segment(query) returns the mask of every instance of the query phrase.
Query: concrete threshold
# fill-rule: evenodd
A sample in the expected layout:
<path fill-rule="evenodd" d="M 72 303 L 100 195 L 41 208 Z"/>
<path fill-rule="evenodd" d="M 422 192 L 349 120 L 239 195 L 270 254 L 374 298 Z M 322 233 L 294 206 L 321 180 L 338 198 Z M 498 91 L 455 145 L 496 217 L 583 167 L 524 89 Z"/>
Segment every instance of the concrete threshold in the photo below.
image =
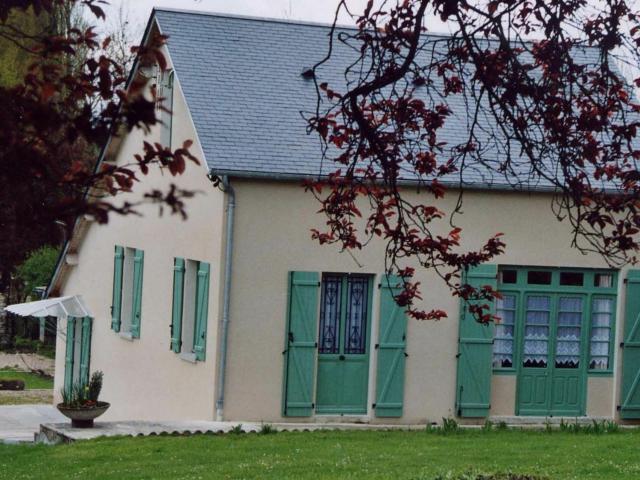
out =
<path fill-rule="evenodd" d="M 35 442 L 54 444 L 96 439 L 101 437 L 179 435 L 245 433 L 258 433 L 267 425 L 275 431 L 307 432 L 325 430 L 375 430 L 422 431 L 428 427 L 424 424 L 408 424 L 410 425 L 333 422 L 323 421 L 316 423 L 259 423 L 255 422 L 171 421 L 164 422 L 142 421 L 96 422 L 94 428 L 83 429 L 71 427 L 71 423 L 50 423 L 40 425 L 40 432 L 35 435 Z M 611 418 L 587 417 L 507 417 L 494 416 L 489 419 L 494 429 L 503 422 L 508 428 L 528 430 L 540 430 L 551 426 L 557 429 L 561 423 L 570 424 L 590 425 L 594 422 L 611 421 Z M 459 429 L 480 429 L 484 427 L 484 421 L 474 423 L 458 423 Z M 637 426 L 620 425 L 620 428 L 637 428 Z M 434 428 L 437 424 L 431 424 Z"/>
<path fill-rule="evenodd" d="M 423 424 L 409 425 L 392 425 L 357 423 L 271 423 L 241 422 L 187 421 L 165 422 L 139 421 L 125 421 L 121 422 L 96 422 L 94 428 L 72 428 L 70 423 L 57 423 L 41 424 L 40 432 L 35 435 L 35 441 L 39 443 L 70 443 L 82 440 L 89 440 L 102 437 L 134 436 L 173 435 L 212 434 L 222 434 L 240 431 L 244 433 L 259 433 L 266 424 L 277 431 L 307 431 L 330 430 L 423 430 L 427 427 Z"/>

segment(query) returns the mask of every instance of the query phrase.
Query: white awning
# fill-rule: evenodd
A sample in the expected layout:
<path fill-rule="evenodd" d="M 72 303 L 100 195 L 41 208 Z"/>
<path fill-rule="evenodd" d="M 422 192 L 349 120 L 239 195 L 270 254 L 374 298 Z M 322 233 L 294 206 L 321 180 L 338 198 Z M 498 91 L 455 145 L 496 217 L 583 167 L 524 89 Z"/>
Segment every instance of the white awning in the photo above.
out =
<path fill-rule="evenodd" d="M 48 299 L 20 304 L 16 304 L 6 307 L 6 311 L 22 316 L 44 317 L 48 316 L 63 317 L 78 317 L 93 316 L 84 303 L 80 295 L 75 295 Z"/>

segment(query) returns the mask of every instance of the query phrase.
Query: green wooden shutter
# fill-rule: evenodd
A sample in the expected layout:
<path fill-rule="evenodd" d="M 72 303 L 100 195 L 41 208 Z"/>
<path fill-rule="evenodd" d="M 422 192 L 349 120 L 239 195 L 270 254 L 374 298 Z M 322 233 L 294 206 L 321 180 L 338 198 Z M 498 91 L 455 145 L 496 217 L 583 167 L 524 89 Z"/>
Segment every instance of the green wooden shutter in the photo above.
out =
<path fill-rule="evenodd" d="M 318 272 L 289 272 L 288 315 L 286 338 L 283 392 L 283 415 L 291 417 L 307 417 L 311 415 L 314 407 L 313 397 L 315 364 L 317 344 L 317 324 L 320 278 Z"/>
<path fill-rule="evenodd" d="M 144 251 L 142 250 L 136 249 L 134 255 L 133 282 L 133 297 L 131 323 L 131 336 L 134 338 L 140 338 L 141 313 L 143 282 L 144 258 Z"/>
<path fill-rule="evenodd" d="M 65 362 L 64 385 L 65 392 L 70 392 L 73 386 L 74 351 L 75 331 L 76 317 L 67 317 L 66 340 Z"/>
<path fill-rule="evenodd" d="M 88 385 L 89 381 L 90 373 L 91 340 L 92 328 L 92 321 L 91 317 L 84 317 L 82 320 L 82 336 L 81 341 L 80 364 L 80 380 L 84 385 Z"/>
<path fill-rule="evenodd" d="M 620 415 L 622 419 L 640 419 L 640 270 L 629 270 L 627 274 L 627 281 L 625 298 L 625 318 L 622 366 L 622 376 L 621 399 Z"/>
<path fill-rule="evenodd" d="M 196 360 L 204 361 L 206 354 L 206 338 L 208 318 L 209 289 L 210 267 L 209 263 L 203 262 L 199 262 L 198 266 L 196 286 L 196 308 L 195 317 L 194 340 L 194 352 L 196 356 Z"/>
<path fill-rule="evenodd" d="M 184 288 L 185 261 L 181 258 L 174 258 L 174 265 L 173 290 L 172 318 L 171 329 L 171 350 L 176 353 L 180 353 L 181 349 L 182 339 L 181 341 L 182 329 L 183 304 Z"/>
<path fill-rule="evenodd" d="M 402 282 L 400 277 L 383 275 L 380 287 L 379 343 L 376 345 L 377 353 L 376 396 L 375 413 L 377 417 L 401 417 L 403 409 L 407 317 L 403 308 L 399 307 L 394 298 L 402 289 Z"/>
<path fill-rule="evenodd" d="M 123 272 L 124 258 L 124 248 L 120 246 L 115 246 L 114 263 L 113 288 L 112 297 L 111 316 L 112 318 L 111 327 L 114 331 L 119 332 L 121 323 L 122 289 Z"/>
<path fill-rule="evenodd" d="M 493 324 L 484 325 L 476 321 L 475 317 L 468 311 L 468 304 L 461 300 L 460 311 L 459 336 L 456 399 L 456 410 L 459 417 L 480 418 L 488 416 L 490 405 L 492 366 L 492 360 Z M 474 287 L 489 285 L 495 289 L 497 285 L 497 265 L 482 264 L 467 271 L 465 282 Z"/>

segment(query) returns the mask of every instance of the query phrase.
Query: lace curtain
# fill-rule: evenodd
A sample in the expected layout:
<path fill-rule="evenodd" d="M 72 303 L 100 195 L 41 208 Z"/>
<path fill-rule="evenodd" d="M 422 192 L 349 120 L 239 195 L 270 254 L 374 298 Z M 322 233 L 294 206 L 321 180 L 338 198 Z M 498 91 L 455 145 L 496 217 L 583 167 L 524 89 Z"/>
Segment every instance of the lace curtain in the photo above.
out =
<path fill-rule="evenodd" d="M 550 316 L 551 298 L 547 296 L 532 296 L 527 298 L 524 339 L 523 365 L 529 367 L 546 367 L 548 359 L 549 331 Z"/>
<path fill-rule="evenodd" d="M 556 351 L 555 366 L 558 368 L 578 368 L 580 360 L 581 334 L 583 303 L 583 298 L 560 297 L 558 305 L 558 314 L 556 338 Z"/>
<path fill-rule="evenodd" d="M 497 304 L 497 315 L 502 320 L 495 326 L 495 335 L 493 347 L 493 366 L 496 368 L 508 368 L 513 366 L 514 332 L 516 301 L 516 297 L 512 295 L 504 295 L 502 299 L 498 299 Z"/>
<path fill-rule="evenodd" d="M 613 300 L 609 298 L 594 298 L 592 305 L 590 351 L 589 369 L 609 369 L 609 350 L 611 334 L 611 323 L 613 311 Z"/>

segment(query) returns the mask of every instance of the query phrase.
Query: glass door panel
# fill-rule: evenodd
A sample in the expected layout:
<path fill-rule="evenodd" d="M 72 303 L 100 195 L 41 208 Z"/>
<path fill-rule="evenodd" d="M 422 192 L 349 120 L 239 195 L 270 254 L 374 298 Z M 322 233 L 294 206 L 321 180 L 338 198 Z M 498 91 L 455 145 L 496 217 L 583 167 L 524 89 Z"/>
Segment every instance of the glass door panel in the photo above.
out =
<path fill-rule="evenodd" d="M 550 320 L 551 316 L 551 296 L 527 296 L 524 338 L 523 363 L 523 367 L 528 368 L 547 368 L 548 364 Z"/>
<path fill-rule="evenodd" d="M 525 297 L 524 314 L 524 324 L 521 367 L 518 377 L 518 414 L 525 415 L 544 415 L 548 409 L 550 376 L 549 359 L 550 347 L 549 349 L 552 313 L 552 295 L 529 295 Z"/>

